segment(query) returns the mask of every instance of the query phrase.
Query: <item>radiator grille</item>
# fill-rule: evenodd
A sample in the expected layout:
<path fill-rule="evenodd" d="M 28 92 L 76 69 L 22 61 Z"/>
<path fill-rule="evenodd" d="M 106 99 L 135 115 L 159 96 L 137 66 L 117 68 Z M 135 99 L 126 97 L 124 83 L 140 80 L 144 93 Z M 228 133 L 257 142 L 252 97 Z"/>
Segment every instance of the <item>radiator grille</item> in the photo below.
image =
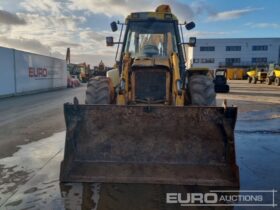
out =
<path fill-rule="evenodd" d="M 135 74 L 135 98 L 137 102 L 137 100 L 146 101 L 164 101 L 166 97 L 166 72 L 163 70 L 138 70 L 134 72 Z"/>

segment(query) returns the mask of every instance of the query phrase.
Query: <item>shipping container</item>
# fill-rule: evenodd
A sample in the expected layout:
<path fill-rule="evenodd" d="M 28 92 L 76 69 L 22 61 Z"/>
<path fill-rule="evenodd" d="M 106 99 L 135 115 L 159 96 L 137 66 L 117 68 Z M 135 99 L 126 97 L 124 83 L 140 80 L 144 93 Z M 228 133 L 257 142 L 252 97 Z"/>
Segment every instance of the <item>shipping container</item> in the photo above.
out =
<path fill-rule="evenodd" d="M 13 95 L 23 94 L 36 92 L 47 91 L 60 88 L 67 88 L 67 72 L 66 61 L 59 59 L 55 58 L 22 51 L 9 49 L 5 48 L 0 48 L 0 60 L 1 64 L 0 71 L 1 75 L 0 80 L 0 96 Z"/>
<path fill-rule="evenodd" d="M 0 47 L 0 96 L 4 96 L 13 95 L 15 92 L 15 79 L 14 60 L 14 50 L 6 48 Z"/>

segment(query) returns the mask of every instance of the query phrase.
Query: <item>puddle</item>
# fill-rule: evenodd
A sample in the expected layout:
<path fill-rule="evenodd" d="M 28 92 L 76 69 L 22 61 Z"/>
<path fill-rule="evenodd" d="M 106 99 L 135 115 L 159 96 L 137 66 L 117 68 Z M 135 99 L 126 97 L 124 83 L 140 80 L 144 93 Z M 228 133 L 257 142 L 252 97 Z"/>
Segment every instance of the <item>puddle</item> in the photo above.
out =
<path fill-rule="evenodd" d="M 64 145 L 65 136 L 65 132 L 61 132 L 54 135 L 48 138 L 35 142 L 20 146 L 19 145 L 20 149 L 10 157 L 5 158 L 0 160 L 0 173 L 1 177 L 0 182 L 0 196 L 1 198 L 0 203 L 0 207 L 4 205 L 10 197 L 17 193 L 18 189 L 25 185 L 28 181 L 34 177 L 38 171 L 42 170 L 52 159 L 58 155 L 62 157 L 62 153 Z M 55 170 L 51 170 L 50 174 Z"/>
<path fill-rule="evenodd" d="M 13 209 L 90 209 L 98 210 L 107 209 L 151 209 L 155 210 L 160 209 L 186 209 L 186 207 L 182 208 L 177 208 L 166 205 L 164 192 L 175 192 L 179 191 L 198 192 L 204 191 L 202 187 L 194 186 L 171 186 L 124 184 L 77 183 L 61 184 L 59 182 L 60 163 L 63 157 L 63 151 L 65 136 L 65 132 L 61 132 L 42 140 L 25 145 L 20 146 L 20 150 L 11 157 L 0 160 L 0 209 L 8 210 Z M 236 128 L 236 145 L 237 161 L 240 171 L 241 190 L 248 189 L 255 190 L 267 190 L 276 189 L 280 193 L 280 133 L 261 133 L 256 131 L 278 131 L 280 123 L 280 109 L 266 111 L 260 112 L 241 113 L 239 116 Z M 276 202 L 279 206 L 280 201 L 278 196 Z M 236 207 L 233 209 L 246 209 Z"/>
<path fill-rule="evenodd" d="M 61 132 L 42 140 L 21 146 L 18 152 L 14 153 L 12 157 L 5 158 L 0 160 L 1 169 L 0 170 L 1 175 L 0 186 L 0 209 L 10 210 L 19 209 L 92 209 L 96 209 L 99 198 L 100 184 L 96 183 L 90 184 L 75 183 L 63 184 L 59 183 L 60 164 L 63 158 L 63 152 L 65 137 L 65 132 Z"/>

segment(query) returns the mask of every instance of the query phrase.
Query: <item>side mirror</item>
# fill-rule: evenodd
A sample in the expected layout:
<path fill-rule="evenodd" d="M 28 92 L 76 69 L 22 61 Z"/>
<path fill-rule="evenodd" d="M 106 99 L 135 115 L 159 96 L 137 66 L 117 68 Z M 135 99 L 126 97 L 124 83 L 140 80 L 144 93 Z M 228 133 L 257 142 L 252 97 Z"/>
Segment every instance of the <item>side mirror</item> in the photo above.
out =
<path fill-rule="evenodd" d="M 192 47 L 195 47 L 196 45 L 196 37 L 190 37 L 189 40 L 188 45 Z"/>
<path fill-rule="evenodd" d="M 192 22 L 187 23 L 185 26 L 187 30 L 191 30 L 191 29 L 195 28 L 195 24 L 192 20 Z"/>
<path fill-rule="evenodd" d="M 116 22 L 115 21 L 111 23 L 110 26 L 111 26 L 111 30 L 114 32 L 118 30 L 118 27 Z"/>
<path fill-rule="evenodd" d="M 114 46 L 114 41 L 113 37 L 106 37 L 106 45 L 109 46 Z"/>

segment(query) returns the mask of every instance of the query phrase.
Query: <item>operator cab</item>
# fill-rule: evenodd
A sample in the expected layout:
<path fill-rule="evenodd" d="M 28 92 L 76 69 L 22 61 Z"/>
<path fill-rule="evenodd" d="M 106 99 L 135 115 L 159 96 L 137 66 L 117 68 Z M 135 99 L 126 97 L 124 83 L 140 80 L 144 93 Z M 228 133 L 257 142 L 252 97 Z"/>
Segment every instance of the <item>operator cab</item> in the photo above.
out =
<path fill-rule="evenodd" d="M 176 39 L 175 32 L 175 26 L 173 22 L 149 21 L 132 21 L 128 23 L 127 30 L 127 38 L 123 48 L 124 53 L 129 53 L 132 58 L 147 57 L 147 58 L 158 57 L 169 57 L 173 51 L 174 52 L 178 53 L 177 43 L 180 41 Z"/>
<path fill-rule="evenodd" d="M 188 44 L 194 46 L 196 41 L 194 38 L 190 39 L 193 43 L 184 43 L 182 29 L 180 37 L 180 27 L 185 26 L 188 31 L 195 27 L 194 22 L 179 24 L 176 16 L 171 13 L 171 8 L 167 5 L 160 5 L 155 12 L 149 12 L 131 13 L 126 19 L 125 23 L 115 22 L 110 23 L 112 31 L 118 30 L 118 25 L 122 26 L 119 40 L 123 39 L 123 42 L 114 42 L 112 37 L 106 37 L 107 46 L 112 46 L 118 44 L 116 56 L 116 61 L 118 56 L 119 45 L 122 44 L 121 51 L 118 62 L 118 73 L 121 78 L 118 91 L 120 104 L 124 101 L 121 95 L 129 92 L 129 98 L 128 103 L 133 104 L 143 103 L 154 104 L 171 104 L 173 99 L 171 95 L 174 88 L 177 95 L 180 95 L 182 105 L 184 102 L 183 89 L 185 86 L 185 79 L 180 79 L 186 77 L 185 56 L 184 44 Z M 124 36 L 122 38 L 123 27 L 125 26 Z M 172 82 L 177 83 L 172 87 Z"/>

